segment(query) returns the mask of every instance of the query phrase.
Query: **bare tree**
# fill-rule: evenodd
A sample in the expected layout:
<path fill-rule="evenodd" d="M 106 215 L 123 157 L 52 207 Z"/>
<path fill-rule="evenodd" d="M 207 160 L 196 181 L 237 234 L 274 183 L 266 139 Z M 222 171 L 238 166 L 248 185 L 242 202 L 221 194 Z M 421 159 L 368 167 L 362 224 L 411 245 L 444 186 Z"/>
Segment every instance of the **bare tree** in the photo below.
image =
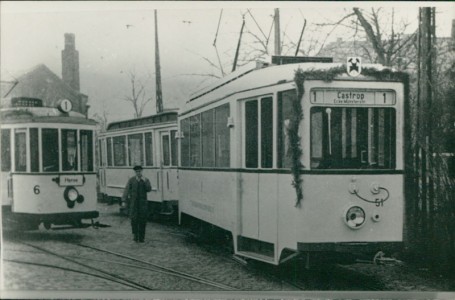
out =
<path fill-rule="evenodd" d="M 142 116 L 145 107 L 152 99 L 152 97 L 147 97 L 145 90 L 145 86 L 141 80 L 137 79 L 135 72 L 131 71 L 130 70 L 129 74 L 131 86 L 131 96 L 125 96 L 123 100 L 132 104 L 134 111 L 134 118 L 138 118 Z"/>

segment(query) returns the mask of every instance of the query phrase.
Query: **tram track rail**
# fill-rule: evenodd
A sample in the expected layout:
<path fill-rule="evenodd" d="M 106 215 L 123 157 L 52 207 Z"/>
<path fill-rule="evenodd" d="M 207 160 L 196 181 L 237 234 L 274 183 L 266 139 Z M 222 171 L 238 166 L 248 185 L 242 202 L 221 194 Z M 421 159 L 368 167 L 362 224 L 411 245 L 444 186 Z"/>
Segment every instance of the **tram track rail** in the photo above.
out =
<path fill-rule="evenodd" d="M 208 286 L 216 288 L 218 290 L 227 290 L 232 291 L 237 290 L 236 288 L 214 281 L 196 276 L 153 263 L 127 255 L 83 244 L 71 243 L 72 246 L 76 246 L 98 252 L 104 255 L 109 255 L 124 258 L 135 263 L 122 262 L 118 260 L 100 259 L 92 257 L 88 254 L 81 256 L 74 256 L 61 254 L 39 246 L 24 242 L 19 243 L 39 251 L 28 251 L 26 252 L 44 253 L 61 259 L 66 261 L 102 274 L 103 275 L 96 274 L 92 272 L 79 271 L 73 268 L 66 268 L 65 270 L 101 278 L 140 290 L 156 290 L 156 289 L 125 277 L 105 270 L 87 263 L 87 261 L 94 261 L 106 264 L 122 266 L 137 270 L 143 270 L 166 275 Z M 14 263 L 19 263 L 59 269 L 64 268 L 59 266 L 34 262 L 15 260 L 4 260 Z M 18 251 L 16 250 L 8 250 L 11 251 Z"/>

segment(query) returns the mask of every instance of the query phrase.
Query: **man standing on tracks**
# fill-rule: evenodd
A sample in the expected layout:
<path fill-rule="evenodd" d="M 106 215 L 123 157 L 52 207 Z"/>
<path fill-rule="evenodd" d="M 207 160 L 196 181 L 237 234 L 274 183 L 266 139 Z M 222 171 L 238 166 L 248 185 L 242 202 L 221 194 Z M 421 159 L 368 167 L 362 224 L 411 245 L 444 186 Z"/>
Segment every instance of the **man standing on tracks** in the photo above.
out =
<path fill-rule="evenodd" d="M 142 243 L 144 242 L 146 224 L 148 215 L 148 209 L 147 192 L 151 192 L 151 185 L 149 179 L 148 179 L 142 175 L 142 167 L 138 165 L 133 168 L 136 175 L 130 178 L 127 183 L 122 198 L 122 206 L 126 205 L 128 207 L 129 215 L 131 220 L 132 232 L 134 236 L 134 241 Z"/>

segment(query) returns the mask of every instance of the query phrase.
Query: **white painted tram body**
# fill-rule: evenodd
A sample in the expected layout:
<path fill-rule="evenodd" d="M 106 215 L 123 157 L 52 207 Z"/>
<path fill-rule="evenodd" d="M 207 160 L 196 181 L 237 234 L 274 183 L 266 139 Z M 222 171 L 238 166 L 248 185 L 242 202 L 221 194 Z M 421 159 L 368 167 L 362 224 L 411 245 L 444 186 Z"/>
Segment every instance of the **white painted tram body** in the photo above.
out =
<path fill-rule="evenodd" d="M 91 219 L 99 217 L 96 208 L 97 196 L 96 192 L 95 151 L 95 133 L 96 123 L 79 113 L 71 111 L 71 104 L 68 99 L 61 101 L 59 109 L 52 107 L 44 107 L 41 99 L 19 97 L 2 99 L 1 116 L 1 189 L 2 219 L 6 227 L 12 225 L 24 229 L 36 229 L 41 222 L 48 228 L 53 224 L 68 224 L 80 226 L 83 219 Z"/>
<path fill-rule="evenodd" d="M 300 147 L 302 151 L 300 173 L 303 196 L 298 205 L 291 169 L 293 163 L 289 146 L 288 127 L 294 111 L 291 104 L 298 95 L 294 79 L 295 71 L 327 73 L 342 65 L 330 63 L 295 63 L 279 65 L 259 65 L 232 73 L 218 83 L 193 96 L 179 112 L 179 208 L 180 218 L 187 215 L 232 232 L 235 254 L 277 265 L 297 253 L 348 252 L 358 251 L 374 253 L 387 247 L 401 246 L 403 239 L 404 203 L 404 150 L 405 84 L 396 79 L 388 81 L 362 75 L 350 77 L 346 74 L 338 74 L 330 82 L 319 79 L 306 79 L 303 84 L 304 92 L 299 102 L 303 113 L 298 129 Z M 381 71 L 384 67 L 377 65 L 363 66 Z"/>

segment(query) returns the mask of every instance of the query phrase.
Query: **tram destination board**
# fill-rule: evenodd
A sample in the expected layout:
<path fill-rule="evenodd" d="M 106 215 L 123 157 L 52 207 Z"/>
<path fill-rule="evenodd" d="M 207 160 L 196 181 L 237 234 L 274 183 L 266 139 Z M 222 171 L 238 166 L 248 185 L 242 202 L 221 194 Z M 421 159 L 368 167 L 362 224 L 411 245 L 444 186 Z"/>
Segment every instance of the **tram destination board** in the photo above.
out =
<path fill-rule="evenodd" d="M 396 103 L 396 95 L 394 90 L 371 90 L 349 89 L 321 89 L 311 89 L 310 100 L 312 104 L 321 104 L 344 105 L 378 105 L 382 106 L 393 105 Z"/>
<path fill-rule="evenodd" d="M 42 101 L 41 99 L 25 97 L 15 97 L 17 98 L 12 98 L 11 102 L 13 107 L 42 107 L 43 105 Z"/>

